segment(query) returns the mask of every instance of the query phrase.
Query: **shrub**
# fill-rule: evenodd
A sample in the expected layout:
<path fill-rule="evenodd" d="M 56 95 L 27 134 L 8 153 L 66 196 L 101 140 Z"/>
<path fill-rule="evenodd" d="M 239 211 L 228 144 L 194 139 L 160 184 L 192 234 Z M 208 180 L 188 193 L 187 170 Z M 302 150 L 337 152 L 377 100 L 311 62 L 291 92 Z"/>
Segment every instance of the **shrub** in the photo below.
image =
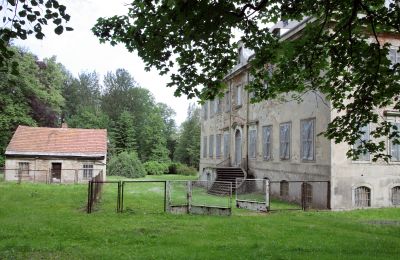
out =
<path fill-rule="evenodd" d="M 136 152 L 123 152 L 119 154 L 112 157 L 108 164 L 107 170 L 107 174 L 110 175 L 122 176 L 130 178 L 135 178 L 144 177 L 146 174 L 146 172 L 136 153 Z"/>
<path fill-rule="evenodd" d="M 143 165 L 148 176 L 149 175 L 160 175 L 168 173 L 169 169 L 169 164 L 165 163 L 161 163 L 156 161 L 149 161 L 143 164 Z"/>
<path fill-rule="evenodd" d="M 188 166 L 187 165 L 178 163 L 177 165 L 176 163 L 176 174 L 190 176 L 188 175 L 194 176 L 198 174 L 198 172 L 195 168 Z"/>

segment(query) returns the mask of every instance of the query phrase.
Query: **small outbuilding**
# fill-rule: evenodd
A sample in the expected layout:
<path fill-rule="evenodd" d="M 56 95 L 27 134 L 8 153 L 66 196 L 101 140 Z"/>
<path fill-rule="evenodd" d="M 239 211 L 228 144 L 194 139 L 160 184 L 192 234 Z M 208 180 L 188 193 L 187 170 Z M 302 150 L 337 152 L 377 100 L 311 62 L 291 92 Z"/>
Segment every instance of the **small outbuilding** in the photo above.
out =
<path fill-rule="evenodd" d="M 23 126 L 18 127 L 6 149 L 5 156 L 5 179 L 8 181 L 24 181 L 54 183 L 79 183 L 86 182 L 97 175 L 102 174 L 104 180 L 106 173 L 107 137 L 107 129 L 84 129 L 68 128 L 64 123 L 62 128 L 33 127 Z"/>

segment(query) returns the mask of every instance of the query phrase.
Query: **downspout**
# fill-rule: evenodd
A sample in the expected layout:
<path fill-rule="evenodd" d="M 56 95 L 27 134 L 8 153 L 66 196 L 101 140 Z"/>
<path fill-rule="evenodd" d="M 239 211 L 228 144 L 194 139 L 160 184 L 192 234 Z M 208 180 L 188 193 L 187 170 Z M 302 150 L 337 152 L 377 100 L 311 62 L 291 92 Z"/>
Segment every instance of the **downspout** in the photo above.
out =
<path fill-rule="evenodd" d="M 229 140 L 230 144 L 229 145 L 229 153 L 228 157 L 229 161 L 229 167 L 232 165 L 231 160 L 232 157 L 231 156 L 232 147 L 235 147 L 233 146 L 232 145 L 232 136 L 234 139 L 234 135 L 232 135 L 232 89 L 231 91 L 232 85 L 232 80 L 230 80 L 229 83 L 229 103 Z"/>
<path fill-rule="evenodd" d="M 247 143 L 246 152 L 246 171 L 248 174 L 249 170 L 249 157 L 248 153 L 249 143 L 248 137 L 249 127 L 249 102 L 250 104 L 249 95 L 249 91 L 245 91 L 247 92 L 247 97 L 246 114 L 246 145 Z M 247 70 L 247 86 L 249 83 L 249 73 Z"/>

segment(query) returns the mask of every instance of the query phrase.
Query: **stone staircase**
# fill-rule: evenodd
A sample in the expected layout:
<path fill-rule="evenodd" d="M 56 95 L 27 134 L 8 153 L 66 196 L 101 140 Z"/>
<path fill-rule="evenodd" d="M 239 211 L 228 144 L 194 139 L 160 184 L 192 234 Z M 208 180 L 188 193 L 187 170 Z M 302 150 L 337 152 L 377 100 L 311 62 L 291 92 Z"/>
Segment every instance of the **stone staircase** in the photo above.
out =
<path fill-rule="evenodd" d="M 232 185 L 232 193 L 234 193 L 236 189 L 236 179 L 238 178 L 245 179 L 246 175 L 245 174 L 241 168 L 229 167 L 220 167 L 216 169 L 216 172 L 217 176 L 215 181 L 211 186 L 208 191 L 209 194 L 221 196 L 230 194 L 230 182 Z"/>

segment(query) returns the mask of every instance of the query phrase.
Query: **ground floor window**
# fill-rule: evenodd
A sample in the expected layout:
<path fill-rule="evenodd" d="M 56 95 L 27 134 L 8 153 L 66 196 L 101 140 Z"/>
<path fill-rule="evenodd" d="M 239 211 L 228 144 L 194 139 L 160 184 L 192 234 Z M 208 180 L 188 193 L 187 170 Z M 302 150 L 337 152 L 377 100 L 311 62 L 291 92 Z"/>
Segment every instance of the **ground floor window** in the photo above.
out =
<path fill-rule="evenodd" d="M 354 192 L 355 192 L 354 197 L 354 202 L 356 207 L 370 207 L 371 205 L 371 189 L 365 186 L 361 186 L 357 188 L 356 188 Z"/>
<path fill-rule="evenodd" d="M 285 197 L 287 197 L 289 194 L 289 184 L 286 180 L 282 180 L 280 183 L 280 196 Z"/>
<path fill-rule="evenodd" d="M 397 186 L 392 188 L 392 195 L 391 200 L 393 205 L 400 205 L 400 186 Z"/>
<path fill-rule="evenodd" d="M 83 179 L 91 179 L 93 176 L 93 164 L 83 164 Z"/>
<path fill-rule="evenodd" d="M 302 186 L 302 194 L 303 204 L 304 208 L 310 208 L 310 207 L 312 203 L 313 192 L 312 191 L 312 185 L 309 183 L 303 183 Z"/>
<path fill-rule="evenodd" d="M 18 165 L 18 175 L 29 175 L 29 163 L 27 162 L 19 162 Z"/>

